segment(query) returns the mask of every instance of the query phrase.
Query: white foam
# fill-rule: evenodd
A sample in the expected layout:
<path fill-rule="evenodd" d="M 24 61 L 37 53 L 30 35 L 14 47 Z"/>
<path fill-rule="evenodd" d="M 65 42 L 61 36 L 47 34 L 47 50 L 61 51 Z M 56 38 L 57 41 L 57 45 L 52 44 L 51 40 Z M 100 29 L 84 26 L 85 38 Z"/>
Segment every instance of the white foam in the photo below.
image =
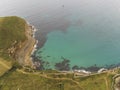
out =
<path fill-rule="evenodd" d="M 76 72 L 81 73 L 90 74 L 91 72 L 90 71 L 82 70 L 73 70 Z"/>

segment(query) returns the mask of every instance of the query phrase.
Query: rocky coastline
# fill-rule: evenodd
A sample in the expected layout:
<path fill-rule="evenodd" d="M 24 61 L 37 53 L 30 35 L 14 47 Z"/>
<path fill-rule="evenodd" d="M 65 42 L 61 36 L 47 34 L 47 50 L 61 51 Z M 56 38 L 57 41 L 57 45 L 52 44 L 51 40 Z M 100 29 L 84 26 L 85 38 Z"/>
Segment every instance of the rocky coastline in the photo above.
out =
<path fill-rule="evenodd" d="M 20 65 L 24 66 L 28 66 L 33 67 L 34 66 L 33 61 L 31 57 L 31 53 L 32 55 L 36 49 L 37 42 L 38 42 L 34 37 L 36 29 L 33 27 L 35 26 L 33 26 L 28 23 L 26 23 L 26 27 L 25 32 L 27 39 L 26 41 L 21 44 L 19 49 L 16 54 L 16 59 Z"/>
<path fill-rule="evenodd" d="M 31 57 L 37 49 L 38 40 L 35 39 L 35 34 L 36 30 L 34 26 L 32 26 L 29 24 L 27 24 L 26 29 L 26 33 L 27 39 L 24 43 L 23 46 L 17 54 L 18 54 L 18 62 L 23 65 L 26 66 L 30 66 L 35 69 L 36 69 L 36 66 L 41 66 L 41 63 L 34 60 L 35 59 Z M 95 71 L 94 73 L 88 70 L 82 69 L 75 69 L 71 71 L 73 72 L 69 71 L 58 71 L 61 73 L 74 73 L 74 76 L 77 77 L 86 76 L 90 76 L 103 73 L 109 72 L 113 72 L 116 68 L 117 67 L 114 67 L 109 69 L 103 68 L 98 68 L 100 69 L 96 68 L 98 69 L 96 73 Z M 113 87 L 112 85 L 113 90 L 119 90 L 119 87 L 117 87 L 119 82 L 118 82 L 120 79 L 120 77 L 114 78 L 113 76 L 113 81 L 115 81 L 115 83 L 113 83 Z"/>
<path fill-rule="evenodd" d="M 39 60 L 35 61 L 37 60 L 33 60 L 37 57 L 34 57 L 34 54 L 37 49 L 38 42 L 39 41 L 35 39 L 35 34 L 37 30 L 36 29 L 36 28 L 28 23 L 27 24 L 26 31 L 26 35 L 28 38 L 27 43 L 29 44 L 29 40 L 31 44 L 29 45 L 27 45 L 27 48 L 24 52 L 28 51 L 28 53 L 24 53 L 23 59 L 24 57 L 24 62 L 21 63 L 24 63 L 24 66 L 31 66 L 36 69 L 36 67 L 41 67 L 42 66 Z M 91 66 L 89 70 L 88 68 L 87 70 L 83 68 L 84 69 L 76 69 L 72 70 L 73 72 L 82 73 L 85 75 L 91 75 L 91 73 L 94 74 L 92 73 L 96 74 L 100 74 L 101 73 L 110 71 L 116 69 L 116 67 L 118 67 L 116 64 L 113 68 L 113 65 L 110 65 L 108 69 L 108 66 L 107 68 L 101 67 L 97 67 Z M 71 72 L 69 71 L 71 70 L 67 71 L 65 72 Z M 93 71 L 91 71 L 92 68 Z M 95 70 L 96 71 L 93 70 L 94 68 Z M 33 54 L 33 58 L 32 56 Z"/>

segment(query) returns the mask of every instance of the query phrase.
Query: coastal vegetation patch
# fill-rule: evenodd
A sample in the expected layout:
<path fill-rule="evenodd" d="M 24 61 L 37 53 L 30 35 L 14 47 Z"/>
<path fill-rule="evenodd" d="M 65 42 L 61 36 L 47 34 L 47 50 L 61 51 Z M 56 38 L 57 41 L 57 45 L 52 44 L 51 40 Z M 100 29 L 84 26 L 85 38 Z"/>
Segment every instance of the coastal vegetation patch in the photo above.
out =
<path fill-rule="evenodd" d="M 12 17 L 1 17 L 0 20 L 0 56 L 6 59 L 9 58 L 9 59 L 12 58 L 8 56 L 10 56 L 9 53 L 9 49 L 13 47 L 13 48 L 16 47 L 17 47 L 17 45 L 21 42 L 25 41 L 26 40 L 25 31 L 25 22 L 26 24 L 25 20 L 24 20 L 20 18 L 15 16 L 10 16 Z"/>

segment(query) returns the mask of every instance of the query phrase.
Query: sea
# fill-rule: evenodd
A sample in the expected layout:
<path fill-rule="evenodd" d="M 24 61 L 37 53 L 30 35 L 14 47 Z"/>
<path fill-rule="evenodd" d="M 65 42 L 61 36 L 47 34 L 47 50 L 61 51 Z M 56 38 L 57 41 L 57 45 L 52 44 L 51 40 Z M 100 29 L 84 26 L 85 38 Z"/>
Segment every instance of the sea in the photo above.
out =
<path fill-rule="evenodd" d="M 74 66 L 83 67 L 87 67 L 94 66 L 103 67 L 111 65 L 119 65 L 120 63 L 120 0 L 1 0 L 0 3 L 0 15 L 1 17 L 6 16 L 19 16 L 26 19 L 30 24 L 34 25 L 37 30 L 35 34 L 35 38 L 38 40 L 37 51 L 36 49 L 35 56 L 37 57 L 41 60 L 50 64 L 46 66 L 44 67 L 46 68 L 50 68 L 55 69 L 56 64 L 61 63 L 65 60 L 69 60 L 69 67 L 71 68 Z"/>

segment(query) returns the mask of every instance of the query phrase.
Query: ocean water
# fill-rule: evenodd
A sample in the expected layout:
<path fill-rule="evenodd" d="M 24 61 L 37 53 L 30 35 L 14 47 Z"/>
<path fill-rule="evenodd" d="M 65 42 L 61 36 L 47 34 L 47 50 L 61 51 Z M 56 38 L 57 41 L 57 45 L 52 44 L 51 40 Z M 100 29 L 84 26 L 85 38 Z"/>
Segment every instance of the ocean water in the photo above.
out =
<path fill-rule="evenodd" d="M 38 31 L 36 33 L 36 38 L 39 42 L 38 45 L 38 49 L 36 52 L 36 56 L 41 58 L 40 59 L 42 60 L 50 63 L 50 67 L 53 68 L 55 64 L 62 61 L 64 56 L 65 60 L 66 59 L 70 60 L 70 65 L 71 67 L 75 65 L 86 67 L 92 66 L 93 65 L 102 66 L 120 63 L 120 1 L 118 0 L 13 0 L 15 1 L 7 0 L 1 0 L 0 7 L 0 16 L 16 15 L 24 18 L 36 27 Z"/>

